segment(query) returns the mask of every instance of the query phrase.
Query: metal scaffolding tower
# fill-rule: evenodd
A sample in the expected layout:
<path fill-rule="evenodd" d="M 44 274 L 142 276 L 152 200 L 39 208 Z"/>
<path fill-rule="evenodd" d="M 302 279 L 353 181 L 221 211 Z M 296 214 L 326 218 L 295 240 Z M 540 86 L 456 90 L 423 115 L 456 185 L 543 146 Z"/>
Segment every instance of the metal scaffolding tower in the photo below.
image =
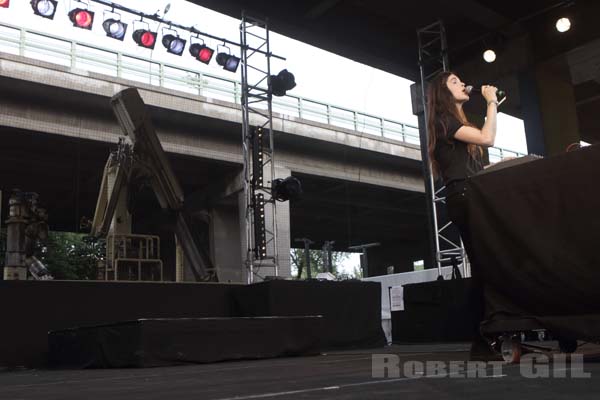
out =
<path fill-rule="evenodd" d="M 267 266 L 275 276 L 279 276 L 279 266 L 277 242 L 277 227 L 276 202 L 272 194 L 272 182 L 275 178 L 273 135 L 272 100 L 270 89 L 271 65 L 271 54 L 269 42 L 269 30 L 267 22 L 249 16 L 243 13 L 240 27 L 241 49 L 242 87 L 241 101 L 242 113 L 243 179 L 246 237 L 246 244 L 245 264 L 247 269 L 248 283 L 253 283 L 255 276 L 261 277 L 260 269 Z"/>

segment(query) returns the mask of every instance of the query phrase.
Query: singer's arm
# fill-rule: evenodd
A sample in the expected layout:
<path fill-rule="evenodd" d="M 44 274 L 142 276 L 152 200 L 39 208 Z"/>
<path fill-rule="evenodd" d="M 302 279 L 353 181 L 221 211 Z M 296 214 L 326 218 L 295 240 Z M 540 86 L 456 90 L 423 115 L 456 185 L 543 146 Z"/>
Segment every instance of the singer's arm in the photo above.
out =
<path fill-rule="evenodd" d="M 474 127 L 466 126 L 461 126 L 454 136 L 454 138 L 467 143 L 470 143 L 486 147 L 491 147 L 494 145 L 495 141 L 497 126 L 497 106 L 496 102 L 490 101 L 487 106 L 486 120 L 481 130 Z"/>

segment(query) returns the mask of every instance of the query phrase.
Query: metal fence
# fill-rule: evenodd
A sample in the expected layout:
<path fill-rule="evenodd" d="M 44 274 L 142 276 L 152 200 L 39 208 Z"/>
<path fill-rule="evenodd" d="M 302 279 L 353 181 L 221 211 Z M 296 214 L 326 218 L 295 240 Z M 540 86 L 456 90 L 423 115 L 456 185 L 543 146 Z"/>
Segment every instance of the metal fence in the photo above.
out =
<path fill-rule="evenodd" d="M 73 68 L 107 75 L 230 102 L 240 103 L 241 84 L 237 81 L 198 71 L 98 46 L 19 27 L 0 22 L 0 51 L 49 62 Z M 420 144 L 418 126 L 399 122 L 302 97 L 289 95 L 273 99 L 273 112 L 332 125 L 416 145 Z M 498 161 L 506 157 L 522 156 L 523 154 L 500 148 L 490 148 L 490 162 Z"/>

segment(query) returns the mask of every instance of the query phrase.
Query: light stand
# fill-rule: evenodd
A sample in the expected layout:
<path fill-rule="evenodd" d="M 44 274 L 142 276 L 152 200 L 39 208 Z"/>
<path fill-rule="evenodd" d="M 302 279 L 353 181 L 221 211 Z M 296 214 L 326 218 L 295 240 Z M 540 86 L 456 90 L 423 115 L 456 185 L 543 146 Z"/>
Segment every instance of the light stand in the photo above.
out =
<path fill-rule="evenodd" d="M 311 273 L 310 252 L 310 245 L 315 243 L 314 242 L 307 238 L 301 238 L 299 239 L 295 239 L 295 242 L 303 242 L 304 244 L 304 252 L 307 271 L 307 279 L 312 279 Z M 300 271 L 299 272 L 299 276 L 301 276 L 301 266 L 299 266 Z"/>
<path fill-rule="evenodd" d="M 369 275 L 368 262 L 367 249 L 374 247 L 377 247 L 381 245 L 381 243 L 377 242 L 376 243 L 372 243 L 353 246 L 349 247 L 348 250 L 355 251 L 361 251 L 360 261 L 363 277 L 364 278 L 368 277 Z"/>

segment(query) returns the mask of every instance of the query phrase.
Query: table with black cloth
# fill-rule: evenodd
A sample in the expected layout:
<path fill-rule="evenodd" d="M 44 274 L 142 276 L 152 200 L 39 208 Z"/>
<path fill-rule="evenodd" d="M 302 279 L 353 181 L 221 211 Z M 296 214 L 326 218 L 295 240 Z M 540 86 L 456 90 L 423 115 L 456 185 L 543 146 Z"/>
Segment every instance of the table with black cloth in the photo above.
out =
<path fill-rule="evenodd" d="M 491 326 L 502 326 L 501 321 L 524 317 L 536 321 L 544 328 L 563 338 L 589 340 L 600 339 L 600 144 L 519 165 L 474 176 L 467 182 L 468 200 L 468 224 L 473 236 L 472 265 L 483 282 L 486 311 L 482 331 Z"/>

